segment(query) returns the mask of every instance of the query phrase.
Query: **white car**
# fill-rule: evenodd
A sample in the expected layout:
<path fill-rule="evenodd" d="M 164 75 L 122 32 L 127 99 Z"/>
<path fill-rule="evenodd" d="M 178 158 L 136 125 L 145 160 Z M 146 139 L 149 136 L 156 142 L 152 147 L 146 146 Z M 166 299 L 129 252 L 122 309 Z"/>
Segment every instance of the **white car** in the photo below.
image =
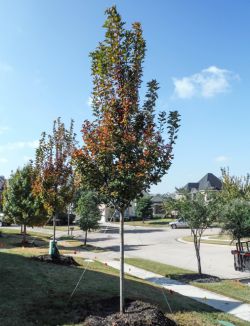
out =
<path fill-rule="evenodd" d="M 189 227 L 187 222 L 184 220 L 180 218 L 181 219 L 178 219 L 174 221 L 169 223 L 170 227 L 173 229 L 180 228 L 187 228 Z"/>

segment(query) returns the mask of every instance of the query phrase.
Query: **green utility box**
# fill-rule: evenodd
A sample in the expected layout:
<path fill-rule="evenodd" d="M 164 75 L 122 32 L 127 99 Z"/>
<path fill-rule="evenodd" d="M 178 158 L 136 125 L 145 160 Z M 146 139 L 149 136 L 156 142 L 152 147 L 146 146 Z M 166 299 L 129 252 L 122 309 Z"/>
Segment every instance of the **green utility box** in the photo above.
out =
<path fill-rule="evenodd" d="M 50 255 L 54 256 L 57 252 L 57 243 L 56 239 L 54 242 L 54 240 L 50 240 L 49 245 L 49 255 Z"/>

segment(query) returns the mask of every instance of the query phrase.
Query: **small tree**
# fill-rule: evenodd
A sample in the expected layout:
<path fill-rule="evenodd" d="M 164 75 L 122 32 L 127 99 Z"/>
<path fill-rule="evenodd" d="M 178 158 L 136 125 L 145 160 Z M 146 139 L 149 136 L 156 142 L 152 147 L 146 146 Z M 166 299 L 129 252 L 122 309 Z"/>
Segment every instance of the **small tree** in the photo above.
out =
<path fill-rule="evenodd" d="M 175 209 L 177 209 L 180 216 L 187 222 L 189 227 L 190 227 L 193 238 L 198 267 L 198 273 L 201 274 L 202 272 L 201 264 L 200 247 L 201 238 L 205 230 L 217 219 L 219 208 L 217 200 L 215 195 L 211 196 L 209 200 L 205 199 L 209 196 L 199 193 L 197 193 L 193 199 L 189 193 L 183 193 L 181 199 L 176 200 L 175 205 Z"/>
<path fill-rule="evenodd" d="M 82 230 L 85 231 L 85 237 L 84 244 L 86 245 L 87 241 L 87 237 L 88 231 L 94 230 L 98 228 L 99 226 L 99 222 L 101 217 L 101 213 L 98 206 L 99 204 L 99 200 L 96 195 L 92 192 L 83 192 L 78 200 L 76 210 L 77 213 L 80 217 L 79 223 Z"/>
<path fill-rule="evenodd" d="M 223 231 L 231 235 L 233 240 L 236 240 L 240 248 L 240 242 L 242 237 L 250 237 L 250 202 L 242 199 L 233 199 L 224 205 L 222 215 L 223 227 Z"/>
<path fill-rule="evenodd" d="M 92 61 L 92 71 L 94 87 L 92 95 L 95 120 L 93 122 L 85 121 L 82 128 L 84 147 L 75 153 L 76 163 L 84 184 L 98 193 L 108 205 L 112 205 L 120 214 L 120 311 L 124 313 L 124 213 L 132 201 L 137 198 L 153 184 L 157 184 L 170 167 L 173 158 L 172 151 L 179 125 L 179 116 L 176 111 L 170 112 L 167 120 L 165 111 L 158 115 L 158 122 L 155 121 L 155 108 L 157 97 L 158 84 L 155 79 L 147 84 L 146 98 L 142 107 L 139 92 L 142 81 L 142 65 L 144 60 L 146 45 L 142 35 L 142 30 L 139 23 L 134 23 L 131 30 L 126 30 L 123 22 L 115 7 L 106 10 L 107 18 L 104 24 L 106 31 L 105 40 L 99 44 L 96 50 L 90 54 Z M 166 124 L 168 129 L 168 142 L 164 141 L 164 133 Z"/>
<path fill-rule="evenodd" d="M 38 226 L 43 224 L 47 220 L 47 215 L 43 203 L 40 198 L 34 196 L 32 190 L 34 180 L 36 176 L 35 171 L 32 165 L 28 164 L 21 169 L 17 169 L 17 171 L 12 174 L 4 191 L 3 196 L 3 208 L 4 212 L 13 222 L 21 225 L 21 229 L 23 225 L 23 243 L 26 243 L 26 226 Z"/>
<path fill-rule="evenodd" d="M 220 198 L 222 205 L 223 209 L 221 210 L 222 222 L 222 232 L 225 232 L 231 235 L 233 240 L 237 240 L 237 243 L 240 245 L 241 238 L 250 235 L 250 174 L 245 177 L 238 177 L 230 175 L 229 170 L 222 169 L 222 190 L 220 193 Z"/>
<path fill-rule="evenodd" d="M 136 211 L 135 209 L 136 215 L 137 217 L 143 220 L 143 224 L 145 219 L 146 218 L 152 218 L 153 214 L 152 205 L 152 198 L 149 196 L 144 196 L 137 199 L 136 204 Z"/>
<path fill-rule="evenodd" d="M 59 212 L 65 211 L 67 206 L 72 200 L 75 188 L 74 187 L 74 173 L 71 162 L 71 156 L 75 148 L 75 135 L 73 131 L 73 120 L 71 123 L 69 130 L 66 129 L 64 123 L 62 123 L 60 117 L 54 122 L 52 135 L 48 135 L 44 132 L 41 137 L 39 146 L 36 152 L 36 164 L 37 176 L 34 187 L 34 193 L 42 199 L 50 215 L 53 216 L 53 238 L 55 246 L 56 219 L 57 220 Z"/>

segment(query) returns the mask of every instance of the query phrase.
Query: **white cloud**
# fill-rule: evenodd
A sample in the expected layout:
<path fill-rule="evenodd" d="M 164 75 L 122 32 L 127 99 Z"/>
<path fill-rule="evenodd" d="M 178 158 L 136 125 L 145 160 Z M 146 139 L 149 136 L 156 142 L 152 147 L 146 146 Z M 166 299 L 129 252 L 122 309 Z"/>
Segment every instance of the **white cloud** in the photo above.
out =
<path fill-rule="evenodd" d="M 174 92 L 177 97 L 182 98 L 191 98 L 195 96 L 200 96 L 206 98 L 212 97 L 218 94 L 227 92 L 230 88 L 230 82 L 234 79 L 239 79 L 239 76 L 228 70 L 219 68 L 215 66 L 211 66 L 205 69 L 200 72 L 192 75 L 188 77 L 184 77 L 179 79 L 173 77 L 173 81 L 175 89 Z"/>
<path fill-rule="evenodd" d="M 4 163 L 8 163 L 8 160 L 6 158 L 2 158 L 1 156 L 0 160 L 0 164 Z"/>
<path fill-rule="evenodd" d="M 36 140 L 34 141 L 25 141 L 27 142 L 22 141 L 9 143 L 2 145 L 0 145 L 0 152 L 6 151 L 10 151 L 15 150 L 27 148 L 32 148 L 34 149 L 38 147 L 39 143 L 40 142 Z"/>
<path fill-rule="evenodd" d="M 226 156 L 222 155 L 218 156 L 215 158 L 216 163 L 217 162 L 225 162 L 229 160 L 230 159 Z"/>
<path fill-rule="evenodd" d="M 5 72 L 12 72 L 14 70 L 13 66 L 10 65 L 6 63 L 2 62 L 0 62 L 0 71 Z"/>
<path fill-rule="evenodd" d="M 9 130 L 10 128 L 7 126 L 0 126 L 0 134 L 2 134 Z"/>

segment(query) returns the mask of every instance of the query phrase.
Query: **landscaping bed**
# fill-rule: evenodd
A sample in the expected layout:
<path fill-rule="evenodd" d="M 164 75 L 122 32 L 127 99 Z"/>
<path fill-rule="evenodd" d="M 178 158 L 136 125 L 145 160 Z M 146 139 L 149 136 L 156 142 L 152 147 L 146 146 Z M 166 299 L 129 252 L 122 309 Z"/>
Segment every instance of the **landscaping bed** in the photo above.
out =
<path fill-rule="evenodd" d="M 125 313 L 120 315 L 119 310 L 119 297 L 115 297 L 108 300 L 102 301 L 93 306 L 101 305 L 101 314 L 106 316 L 91 315 L 85 320 L 84 325 L 87 326 L 127 326 L 173 326 L 177 325 L 174 321 L 165 316 L 163 312 L 159 310 L 156 306 L 140 301 L 125 300 Z"/>
<path fill-rule="evenodd" d="M 31 257 L 35 260 L 43 262 L 50 263 L 67 266 L 79 266 L 79 264 L 75 261 L 73 257 L 69 256 L 59 255 L 54 257 L 50 255 L 46 254 L 48 255 L 44 254 L 46 255 L 42 255 Z"/>

